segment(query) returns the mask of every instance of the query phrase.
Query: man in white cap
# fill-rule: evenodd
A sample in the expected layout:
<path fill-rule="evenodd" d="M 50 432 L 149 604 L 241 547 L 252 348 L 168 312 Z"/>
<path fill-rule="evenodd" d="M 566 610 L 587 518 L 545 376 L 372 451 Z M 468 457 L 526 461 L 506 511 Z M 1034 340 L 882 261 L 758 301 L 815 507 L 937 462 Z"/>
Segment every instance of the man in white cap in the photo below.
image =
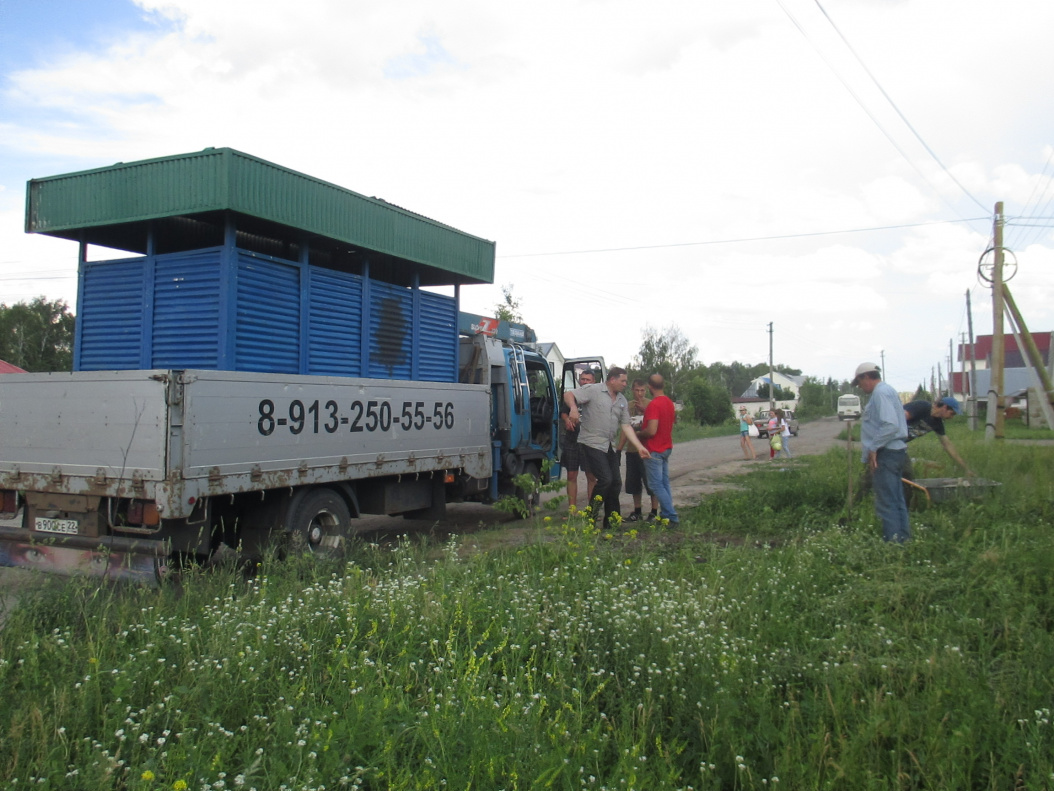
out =
<path fill-rule="evenodd" d="M 875 510 L 883 524 L 883 536 L 886 541 L 904 543 L 911 537 L 906 503 L 903 494 L 901 481 L 902 471 L 906 462 L 908 430 L 903 406 L 895 389 L 881 380 L 880 369 L 875 363 L 865 362 L 857 367 L 853 384 L 871 396 L 864 411 L 861 424 L 862 462 L 869 466 L 875 500 Z"/>

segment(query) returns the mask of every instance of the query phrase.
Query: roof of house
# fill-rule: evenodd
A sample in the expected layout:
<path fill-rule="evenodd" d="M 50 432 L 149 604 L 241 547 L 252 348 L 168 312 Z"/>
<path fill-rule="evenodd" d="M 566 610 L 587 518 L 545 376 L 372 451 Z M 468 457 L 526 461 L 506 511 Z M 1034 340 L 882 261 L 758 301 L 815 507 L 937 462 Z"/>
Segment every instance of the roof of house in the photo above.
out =
<path fill-rule="evenodd" d="M 27 371 L 0 359 L 0 374 L 17 373 L 27 373 Z"/>
<path fill-rule="evenodd" d="M 1004 334 L 1004 351 L 1007 367 L 1024 367 L 1022 351 L 1018 349 L 1016 339 L 1012 333 L 1008 332 Z M 985 360 L 991 355 L 993 347 L 993 335 L 980 335 L 975 338 L 974 345 L 973 360 Z M 1032 337 L 1038 350 L 1042 355 L 1045 364 L 1049 364 L 1053 333 L 1049 332 L 1032 333 Z M 970 360 L 970 344 L 959 344 L 958 353 L 958 360 Z"/>

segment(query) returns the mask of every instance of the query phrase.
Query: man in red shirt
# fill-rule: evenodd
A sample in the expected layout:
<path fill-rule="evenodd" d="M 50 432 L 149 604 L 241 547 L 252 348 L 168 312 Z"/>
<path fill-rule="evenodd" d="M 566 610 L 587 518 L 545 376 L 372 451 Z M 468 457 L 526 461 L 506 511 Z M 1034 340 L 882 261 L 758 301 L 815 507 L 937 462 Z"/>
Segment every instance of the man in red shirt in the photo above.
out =
<path fill-rule="evenodd" d="M 672 430 L 676 417 L 675 404 L 664 394 L 664 378 L 658 373 L 649 376 L 648 385 L 652 395 L 652 400 L 645 409 L 643 425 L 639 432 L 639 436 L 650 454 L 650 458 L 644 459 L 648 480 L 660 506 L 660 516 L 668 521 L 671 526 L 679 526 L 679 517 L 674 507 L 669 476 L 669 458 L 673 447 Z"/>

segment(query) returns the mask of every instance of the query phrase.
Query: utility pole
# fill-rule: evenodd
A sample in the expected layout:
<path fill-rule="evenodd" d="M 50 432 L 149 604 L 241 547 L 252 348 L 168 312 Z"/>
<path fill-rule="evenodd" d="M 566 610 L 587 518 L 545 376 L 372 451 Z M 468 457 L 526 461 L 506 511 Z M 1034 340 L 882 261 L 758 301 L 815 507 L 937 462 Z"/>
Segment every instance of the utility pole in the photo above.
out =
<path fill-rule="evenodd" d="M 949 344 L 948 365 L 947 369 L 948 373 L 948 380 L 947 395 L 954 397 L 954 388 L 952 383 L 952 379 L 954 370 L 953 355 L 953 339 L 949 337 Z"/>
<path fill-rule="evenodd" d="M 888 383 L 889 379 L 884 360 L 884 350 L 880 350 L 880 367 L 881 375 L 882 379 Z"/>
<path fill-rule="evenodd" d="M 770 363 L 769 377 L 770 410 L 775 410 L 775 400 L 774 393 L 775 389 L 774 374 L 773 347 L 773 321 L 768 324 L 768 331 L 770 336 L 769 353 L 769 365 Z"/>
<path fill-rule="evenodd" d="M 970 291 L 967 289 L 966 293 L 970 359 L 969 405 L 968 412 L 969 429 L 973 431 L 977 430 L 976 368 L 974 340 Z"/>
<path fill-rule="evenodd" d="M 965 333 L 960 333 L 960 380 L 961 394 L 965 403 L 968 393 L 965 369 Z"/>
<path fill-rule="evenodd" d="M 1003 399 L 1005 356 L 1004 323 L 1003 278 L 1004 250 L 1003 252 L 1004 203 L 1000 201 L 995 204 L 995 215 L 993 223 L 993 242 L 994 262 L 992 275 L 993 325 L 993 338 L 990 386 L 987 396 L 987 406 L 985 440 L 1004 439 L 1005 405 Z"/>
<path fill-rule="evenodd" d="M 943 374 L 941 368 L 941 363 L 938 362 L 937 367 L 937 389 L 933 395 L 933 400 L 936 401 L 941 397 L 944 381 Z"/>

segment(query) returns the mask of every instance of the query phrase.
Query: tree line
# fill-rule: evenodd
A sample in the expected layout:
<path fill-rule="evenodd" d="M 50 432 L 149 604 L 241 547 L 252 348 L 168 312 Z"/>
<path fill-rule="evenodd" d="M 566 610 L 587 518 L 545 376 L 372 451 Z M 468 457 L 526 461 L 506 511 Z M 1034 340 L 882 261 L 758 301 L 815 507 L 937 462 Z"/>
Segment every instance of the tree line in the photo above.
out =
<path fill-rule="evenodd" d="M 755 379 L 769 373 L 769 362 L 750 364 L 740 362 L 703 364 L 698 359 L 698 350 L 675 324 L 661 330 L 649 326 L 645 328 L 639 351 L 627 368 L 631 379 L 644 378 L 653 373 L 660 373 L 665 377 L 667 395 L 684 403 L 687 416 L 703 425 L 714 425 L 735 419 L 732 398 L 741 395 Z M 838 395 L 853 391 L 849 381 L 821 380 L 814 377 L 807 377 L 799 389 L 797 412 L 800 417 L 817 417 L 836 413 Z M 787 375 L 800 376 L 802 370 L 776 363 L 773 370 Z M 794 395 L 775 385 L 775 400 L 792 400 Z M 757 395 L 768 398 L 768 385 L 761 385 Z"/>
<path fill-rule="evenodd" d="M 9 306 L 0 302 L 0 359 L 30 372 L 71 371 L 72 364 L 75 318 L 64 300 L 47 300 L 43 297 L 38 297 L 28 303 L 20 302 Z"/>

